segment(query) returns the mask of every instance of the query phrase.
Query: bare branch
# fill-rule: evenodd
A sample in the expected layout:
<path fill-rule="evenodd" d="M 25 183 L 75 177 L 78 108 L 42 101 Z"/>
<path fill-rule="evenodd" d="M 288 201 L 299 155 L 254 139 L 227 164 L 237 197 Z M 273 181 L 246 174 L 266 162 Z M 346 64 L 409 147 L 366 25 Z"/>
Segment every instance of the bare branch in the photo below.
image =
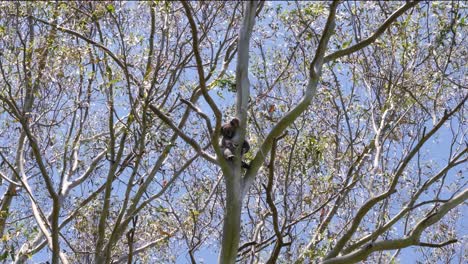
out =
<path fill-rule="evenodd" d="M 181 130 L 172 122 L 168 116 L 163 113 L 163 112 L 153 105 L 150 104 L 149 107 L 158 117 L 172 129 L 186 142 L 190 145 L 199 153 L 210 162 L 217 164 L 217 160 L 213 157 L 205 152 L 200 146 L 194 139 L 190 137 Z"/>
<path fill-rule="evenodd" d="M 335 247 L 329 252 L 325 259 L 329 259 L 338 256 L 339 253 L 352 236 L 359 226 L 362 220 L 367 214 L 374 205 L 390 196 L 392 194 L 396 192 L 395 188 L 401 176 L 409 163 L 416 154 L 429 139 L 441 128 L 443 124 L 463 106 L 465 102 L 468 98 L 467 94 L 464 99 L 451 111 L 445 114 L 433 128 L 426 134 L 425 134 L 412 150 L 408 153 L 399 166 L 393 176 L 391 184 L 385 192 L 377 196 L 370 199 L 361 206 L 355 216 L 349 228 L 339 240 L 336 243 Z"/>
<path fill-rule="evenodd" d="M 421 234 L 425 229 L 439 221 L 444 216 L 452 209 L 468 199 L 468 189 L 465 189 L 464 191 L 453 198 L 448 202 L 439 207 L 436 212 L 426 217 L 419 222 L 410 234 L 409 236 L 403 239 L 391 240 L 385 240 L 376 242 L 372 242 L 353 252 L 345 255 L 326 259 L 322 264 L 327 264 L 354 263 L 365 259 L 367 256 L 376 251 L 393 250 L 421 244 L 419 241 Z M 445 245 L 452 244 L 446 242 Z M 428 243 L 422 243 L 426 245 Z"/>
<path fill-rule="evenodd" d="M 456 243 L 459 241 L 456 239 L 452 239 L 445 242 L 437 244 L 429 243 L 420 242 L 418 245 L 419 246 L 435 248 L 440 248 L 446 246 L 450 244 Z"/>
<path fill-rule="evenodd" d="M 421 1 L 409 1 L 401 7 L 396 11 L 388 18 L 384 22 L 371 36 L 364 40 L 348 48 L 341 50 L 335 52 L 329 55 L 324 58 L 324 63 L 326 63 L 344 56 L 350 55 L 351 54 L 362 49 L 371 44 L 385 32 L 391 25 L 395 21 L 405 12 L 420 2 Z"/>
<path fill-rule="evenodd" d="M 181 98 L 180 100 L 188 106 L 204 119 L 207 125 L 210 136 L 213 134 L 213 131 L 212 127 L 211 122 L 208 116 L 199 108 L 189 101 L 185 99 Z"/>
<path fill-rule="evenodd" d="M 50 26 L 62 32 L 70 34 L 79 38 L 94 46 L 99 47 L 97 48 L 101 49 L 111 57 L 124 71 L 131 79 L 133 81 L 139 86 L 141 86 L 140 81 L 126 70 L 127 68 L 126 64 L 122 61 L 110 50 L 102 44 L 95 41 L 91 39 L 76 31 L 62 27 L 58 25 L 36 17 L 32 16 L 30 17 L 37 21 Z"/>
<path fill-rule="evenodd" d="M 208 93 L 203 67 L 203 62 L 199 50 L 199 45 L 200 45 L 198 37 L 198 31 L 193 16 L 189 2 L 181 1 L 182 4 L 187 15 L 188 20 L 190 25 L 192 36 L 192 45 L 197 65 L 197 70 L 199 78 L 200 86 L 204 97 L 207 102 L 213 111 L 215 115 L 216 121 L 216 126 L 214 136 L 217 138 L 221 124 L 222 115 L 216 104 Z"/>
<path fill-rule="evenodd" d="M 305 95 L 301 101 L 289 112 L 279 120 L 277 124 L 272 129 L 265 139 L 250 165 L 251 165 L 250 169 L 248 170 L 244 179 L 244 183 L 243 194 L 247 190 L 254 180 L 257 173 L 271 148 L 274 139 L 283 133 L 285 129 L 295 121 L 308 107 L 315 96 L 324 61 L 324 57 L 328 44 L 330 38 L 333 33 L 335 25 L 335 16 L 339 1 L 333 1 L 330 7 L 330 12 L 313 60 L 310 66 L 309 73 L 310 73 L 308 85 L 306 89 Z"/>

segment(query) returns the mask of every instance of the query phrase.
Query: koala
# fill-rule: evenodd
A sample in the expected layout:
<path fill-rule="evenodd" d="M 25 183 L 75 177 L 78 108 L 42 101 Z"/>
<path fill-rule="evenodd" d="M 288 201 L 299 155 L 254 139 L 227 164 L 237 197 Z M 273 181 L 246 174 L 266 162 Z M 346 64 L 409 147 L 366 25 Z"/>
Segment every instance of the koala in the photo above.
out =
<path fill-rule="evenodd" d="M 223 156 L 228 160 L 233 160 L 235 156 L 234 154 L 238 146 L 239 139 L 236 133 L 237 129 L 240 125 L 240 121 L 238 118 L 234 118 L 228 123 L 224 124 L 221 128 L 221 135 L 223 136 L 221 142 L 221 148 L 223 152 Z M 245 138 L 242 145 L 241 153 L 241 157 L 250 150 L 250 145 Z M 242 167 L 248 169 L 249 165 L 246 162 L 242 161 Z"/>

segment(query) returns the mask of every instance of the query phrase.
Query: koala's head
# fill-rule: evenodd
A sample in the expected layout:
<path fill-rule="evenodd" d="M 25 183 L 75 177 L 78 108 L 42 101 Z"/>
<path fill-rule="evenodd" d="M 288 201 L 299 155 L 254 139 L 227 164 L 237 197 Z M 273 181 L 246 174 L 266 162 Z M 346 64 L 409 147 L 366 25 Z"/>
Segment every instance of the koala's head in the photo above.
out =
<path fill-rule="evenodd" d="M 237 118 L 233 118 L 230 122 L 231 126 L 236 127 L 234 128 L 238 128 L 240 125 L 240 120 Z"/>
<path fill-rule="evenodd" d="M 240 121 L 238 118 L 234 118 L 228 123 L 224 124 L 221 128 L 221 132 L 222 136 L 229 138 L 232 138 L 235 134 L 236 130 L 239 126 L 240 125 Z"/>

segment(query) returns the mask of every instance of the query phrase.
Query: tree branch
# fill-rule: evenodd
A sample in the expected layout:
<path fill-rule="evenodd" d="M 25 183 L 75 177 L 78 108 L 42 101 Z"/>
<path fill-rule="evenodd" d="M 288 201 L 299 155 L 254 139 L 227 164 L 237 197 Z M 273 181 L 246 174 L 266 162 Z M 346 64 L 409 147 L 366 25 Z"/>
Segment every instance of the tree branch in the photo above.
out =
<path fill-rule="evenodd" d="M 126 64 L 119 59 L 114 53 L 102 44 L 95 41 L 91 39 L 76 31 L 62 27 L 58 25 L 36 17 L 32 16 L 31 17 L 31 18 L 37 21 L 50 26 L 62 32 L 67 33 L 85 41 L 86 42 L 101 49 L 110 56 L 129 77 L 133 81 L 141 88 L 141 84 L 136 77 L 135 77 L 126 70 L 127 68 Z"/>
<path fill-rule="evenodd" d="M 328 259 L 322 262 L 324 264 L 339 264 L 354 263 L 365 259 L 372 253 L 376 251 L 392 250 L 399 249 L 415 245 L 419 245 L 423 244 L 423 246 L 435 245 L 437 244 L 420 243 L 419 241 L 421 234 L 425 229 L 439 221 L 444 216 L 452 209 L 468 199 L 468 188 L 461 193 L 450 200 L 438 208 L 436 212 L 426 217 L 419 222 L 409 236 L 403 239 L 391 240 L 385 240 L 376 242 L 372 242 L 349 254 Z M 437 245 L 446 245 L 451 244 L 453 240 Z"/>
<path fill-rule="evenodd" d="M 310 66 L 309 73 L 310 73 L 308 85 L 306 89 L 305 95 L 301 101 L 289 112 L 279 120 L 279 121 L 272 129 L 265 139 L 250 165 L 251 165 L 244 178 L 243 195 L 252 183 L 256 175 L 272 146 L 273 140 L 284 132 L 284 130 L 296 120 L 307 108 L 310 105 L 311 101 L 315 96 L 319 80 L 321 74 L 324 56 L 331 36 L 335 27 L 335 21 L 336 11 L 339 1 L 334 0 L 332 4 L 331 3 L 329 15 L 313 60 Z"/>
<path fill-rule="evenodd" d="M 212 136 L 213 132 L 213 131 L 212 127 L 211 122 L 208 116 L 199 108 L 189 101 L 185 99 L 181 98 L 180 100 L 188 106 L 204 119 L 207 125 L 210 136 Z"/>
<path fill-rule="evenodd" d="M 212 136 L 212 143 L 215 151 L 218 157 L 222 157 L 221 148 L 220 150 L 218 139 L 220 131 L 222 119 L 222 114 L 208 92 L 207 86 L 203 68 L 203 62 L 199 50 L 199 40 L 197 35 L 198 31 L 191 11 L 189 2 L 183 1 L 182 0 L 182 4 L 186 13 L 190 25 L 192 36 L 192 45 L 196 61 L 199 80 L 201 90 L 204 98 L 212 110 L 215 116 L 216 124 L 214 132 Z M 226 166 L 222 166 L 223 168 L 227 168 L 227 163 L 221 158 L 219 158 L 221 164 L 225 163 Z"/>
<path fill-rule="evenodd" d="M 395 21 L 405 12 L 420 2 L 418 1 L 411 1 L 413 2 L 408 2 L 396 11 L 388 18 L 384 22 L 371 36 L 364 40 L 348 48 L 340 50 L 328 55 L 324 59 L 324 63 L 331 62 L 329 61 L 335 60 L 341 57 L 349 55 L 366 47 L 371 44 L 385 32 L 389 28 L 391 24 Z"/>
<path fill-rule="evenodd" d="M 331 251 L 327 255 L 324 259 L 328 259 L 336 257 L 351 238 L 359 226 L 362 220 L 367 214 L 372 207 L 379 202 L 385 199 L 395 192 L 395 189 L 400 177 L 403 173 L 409 163 L 416 154 L 421 148 L 442 126 L 445 122 L 463 106 L 465 102 L 468 98 L 467 94 L 464 99 L 451 111 L 445 114 L 433 128 L 426 134 L 422 138 L 403 160 L 397 169 L 397 171 L 393 174 L 393 178 L 391 183 L 387 190 L 379 195 L 370 199 L 361 206 L 355 216 L 348 230 L 344 234 L 337 242 Z"/>
<path fill-rule="evenodd" d="M 381 227 L 377 229 L 372 233 L 362 238 L 348 247 L 344 249 L 343 253 L 346 254 L 360 247 L 369 241 L 374 240 L 379 236 L 388 230 L 400 219 L 408 212 L 414 209 L 420 205 L 412 206 L 424 191 L 437 181 L 451 169 L 467 161 L 467 158 L 460 160 L 458 159 L 468 151 L 466 149 L 457 155 L 442 169 L 437 173 L 430 179 L 425 182 L 419 190 L 415 192 L 415 193 L 405 208 L 404 208 L 391 219 Z"/>
<path fill-rule="evenodd" d="M 458 242 L 458 240 L 456 239 L 452 239 L 445 242 L 437 244 L 427 243 L 421 242 L 418 244 L 419 246 L 435 248 L 440 248 L 448 245 L 451 244 Z"/>
<path fill-rule="evenodd" d="M 195 140 L 187 135 L 172 122 L 168 116 L 163 113 L 163 112 L 153 105 L 150 104 L 149 107 L 161 120 L 165 123 L 175 132 L 187 143 L 190 145 L 199 153 L 206 159 L 211 162 L 217 164 L 217 160 L 213 157 L 205 152 Z"/>

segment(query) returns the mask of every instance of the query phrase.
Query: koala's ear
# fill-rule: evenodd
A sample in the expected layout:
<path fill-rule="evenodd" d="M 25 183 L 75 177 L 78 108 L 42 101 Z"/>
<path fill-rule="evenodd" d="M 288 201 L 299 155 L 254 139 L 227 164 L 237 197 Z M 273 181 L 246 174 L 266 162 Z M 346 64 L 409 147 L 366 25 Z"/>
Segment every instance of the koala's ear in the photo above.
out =
<path fill-rule="evenodd" d="M 240 124 L 240 120 L 237 118 L 233 118 L 230 122 L 230 123 L 232 126 L 237 128 L 237 126 L 238 128 Z"/>

